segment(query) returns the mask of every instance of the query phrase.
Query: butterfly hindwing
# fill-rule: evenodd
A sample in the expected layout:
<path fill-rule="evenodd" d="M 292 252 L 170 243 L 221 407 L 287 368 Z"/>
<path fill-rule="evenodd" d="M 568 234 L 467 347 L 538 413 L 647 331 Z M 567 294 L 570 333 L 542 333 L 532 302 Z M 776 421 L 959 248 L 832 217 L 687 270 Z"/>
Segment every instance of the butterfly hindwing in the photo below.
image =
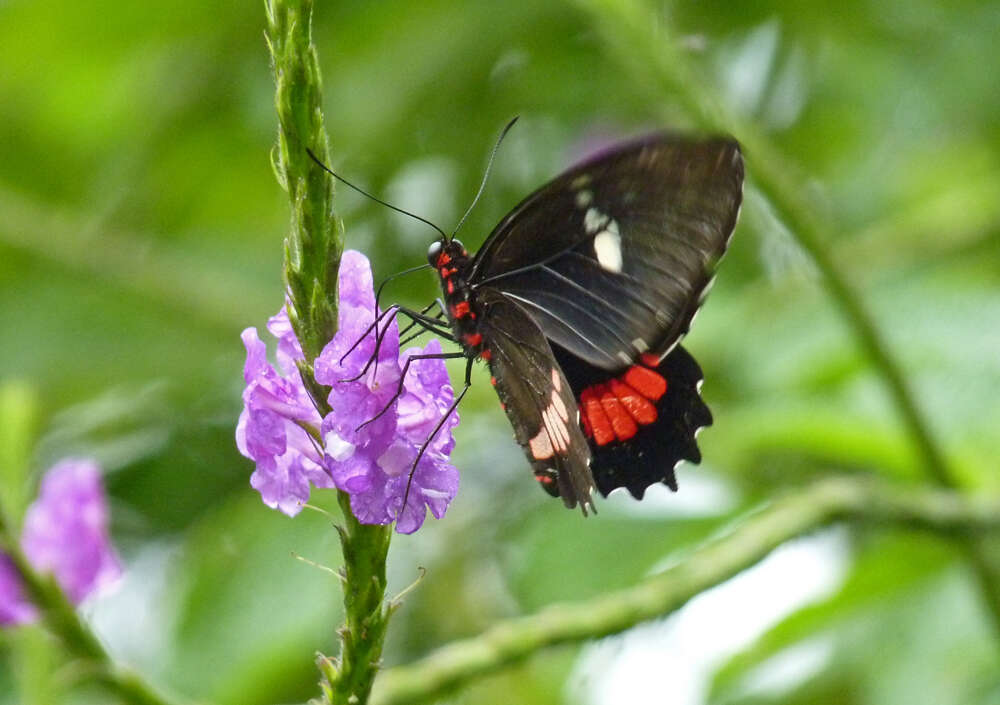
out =
<path fill-rule="evenodd" d="M 683 459 L 698 463 L 701 457 L 695 438 L 699 429 L 712 423 L 711 413 L 699 394 L 703 376 L 699 365 L 683 347 L 676 346 L 662 361 L 648 354 L 635 364 L 612 373 L 592 365 L 556 346 L 554 353 L 569 382 L 580 407 L 581 419 L 592 453 L 591 470 L 598 490 L 605 496 L 618 487 L 625 487 L 635 497 L 641 500 L 648 486 L 661 482 L 676 490 L 675 466 Z"/>
<path fill-rule="evenodd" d="M 737 142 L 723 138 L 693 140 L 662 133 L 618 146 L 566 172 L 527 198 L 498 225 L 475 257 L 467 279 L 474 287 L 485 284 L 497 288 L 528 311 L 548 338 L 591 365 L 611 371 L 634 361 L 645 351 L 668 351 L 687 330 L 717 263 L 725 250 L 736 221 L 742 194 L 743 163 Z"/>
<path fill-rule="evenodd" d="M 495 289 L 486 288 L 479 291 L 477 297 L 482 315 L 480 326 L 494 383 L 504 409 L 514 429 L 516 439 L 523 448 L 539 482 L 551 494 L 562 497 L 567 506 L 582 505 L 584 509 L 593 508 L 591 495 L 594 485 L 590 470 L 590 450 L 579 423 L 579 414 L 573 391 L 556 361 L 548 342 L 532 318 L 517 304 Z"/>

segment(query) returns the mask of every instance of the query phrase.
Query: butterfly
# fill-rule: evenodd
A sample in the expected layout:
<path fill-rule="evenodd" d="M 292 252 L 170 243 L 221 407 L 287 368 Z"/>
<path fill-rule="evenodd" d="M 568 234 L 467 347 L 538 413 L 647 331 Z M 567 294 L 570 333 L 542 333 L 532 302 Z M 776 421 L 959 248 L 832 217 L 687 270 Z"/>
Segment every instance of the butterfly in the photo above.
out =
<path fill-rule="evenodd" d="M 695 359 L 678 343 L 687 332 L 711 282 L 716 265 L 727 249 L 741 207 L 744 166 L 738 142 L 726 137 L 696 138 L 665 132 L 618 144 L 566 171 L 531 194 L 502 219 L 476 254 L 470 254 L 458 239 L 444 234 L 428 248 L 428 263 L 436 270 L 443 292 L 444 317 L 461 353 L 440 355 L 467 357 L 466 390 L 474 360 L 486 361 L 503 408 L 542 488 L 571 507 L 593 510 L 593 489 L 605 496 L 622 486 L 640 500 L 649 486 L 661 482 L 676 490 L 675 466 L 682 460 L 701 462 L 695 434 L 713 419 L 699 392 L 704 375 Z M 417 315 L 428 327 L 444 333 L 441 318 Z"/>

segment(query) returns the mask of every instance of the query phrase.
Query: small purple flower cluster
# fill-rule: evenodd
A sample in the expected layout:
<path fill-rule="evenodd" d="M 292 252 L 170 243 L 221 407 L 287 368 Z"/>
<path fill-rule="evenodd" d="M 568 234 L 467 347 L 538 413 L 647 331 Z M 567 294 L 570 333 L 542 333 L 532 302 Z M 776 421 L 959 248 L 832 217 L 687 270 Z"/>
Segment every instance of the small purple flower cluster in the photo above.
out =
<path fill-rule="evenodd" d="M 27 511 L 21 535 L 22 550 L 34 569 L 41 573 L 51 573 L 70 599 L 76 604 L 116 580 L 121 574 L 120 563 L 111 545 L 108 528 L 109 512 L 98 466 L 92 461 L 67 459 L 50 468 L 43 479 L 39 496 Z M 25 596 L 20 573 L 8 556 L 0 554 L 0 625 L 5 626 L 33 621 L 37 616 L 37 609 Z"/>
<path fill-rule="evenodd" d="M 428 508 L 437 519 L 443 516 L 458 487 L 458 472 L 448 461 L 454 442 L 451 429 L 459 422 L 454 410 L 434 436 L 430 436 L 453 402 L 453 393 L 444 363 L 439 359 L 414 359 L 403 381 L 402 394 L 397 395 L 404 365 L 411 355 L 441 353 L 439 341 L 399 353 L 399 332 L 394 319 L 380 327 L 382 339 L 379 345 L 371 325 L 377 314 L 369 261 L 358 251 L 344 252 L 339 273 L 339 323 L 337 333 L 314 362 L 315 381 L 331 388 L 327 400 L 332 412 L 323 417 L 316 411 L 302 383 L 296 362 L 304 357 L 284 309 L 269 321 L 268 329 L 278 340 L 277 358 L 280 372 L 266 361 L 266 347 L 252 327 L 242 333 L 246 351 L 244 406 L 235 435 L 240 452 L 257 463 L 250 482 L 268 506 L 294 516 L 309 497 L 310 485 L 319 488 L 335 487 L 350 494 L 352 512 L 361 523 L 372 524 L 396 523 L 396 532 L 412 533 L 421 527 Z M 413 469 L 420 448 L 430 439 L 424 452 Z"/>

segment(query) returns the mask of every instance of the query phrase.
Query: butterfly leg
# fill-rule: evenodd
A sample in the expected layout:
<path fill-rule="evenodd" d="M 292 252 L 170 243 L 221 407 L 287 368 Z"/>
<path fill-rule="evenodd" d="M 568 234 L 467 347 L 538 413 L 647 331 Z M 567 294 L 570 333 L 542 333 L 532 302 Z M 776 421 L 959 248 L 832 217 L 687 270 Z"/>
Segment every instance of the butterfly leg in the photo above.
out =
<path fill-rule="evenodd" d="M 372 331 L 376 328 L 383 318 L 392 313 L 394 314 L 398 307 L 392 306 L 377 315 L 374 320 L 365 331 L 340 358 L 339 363 L 343 364 L 344 359 L 352 352 L 353 352 L 362 341 L 370 335 Z"/>
<path fill-rule="evenodd" d="M 418 325 L 426 331 L 433 332 L 450 341 L 456 342 L 448 329 L 442 327 L 440 321 L 424 314 L 435 304 L 433 302 L 419 312 L 407 308 L 396 306 L 396 313 L 402 313 L 411 319 L 411 325 Z M 377 374 L 378 358 L 383 340 L 389 329 L 389 323 L 377 335 L 374 353 L 360 374 L 354 378 L 355 380 L 365 373 L 374 360 L 374 369 Z"/>
<path fill-rule="evenodd" d="M 442 322 L 441 317 L 444 311 L 433 317 L 426 315 L 426 311 L 436 304 L 440 306 L 441 304 L 440 300 L 436 300 L 422 311 L 417 311 L 403 307 L 398 307 L 398 312 L 410 318 L 413 324 L 422 327 L 425 331 L 429 331 L 451 342 L 457 342 L 451 330 Z"/>
<path fill-rule="evenodd" d="M 370 335 L 373 329 L 376 331 L 376 343 L 374 351 L 358 374 L 352 377 L 340 380 L 340 382 L 349 382 L 356 381 L 366 374 L 374 361 L 377 372 L 377 362 L 378 356 L 382 342 L 389 329 L 393 319 L 398 311 L 398 307 L 391 307 L 376 317 L 375 321 L 367 328 L 365 333 L 356 341 L 350 350 L 341 358 L 341 362 L 359 343 Z M 391 312 L 392 314 L 384 328 L 379 329 L 378 325 L 382 319 L 386 317 Z"/>
<path fill-rule="evenodd" d="M 474 358 L 468 358 L 465 372 L 464 385 L 462 390 L 455 398 L 453 402 L 424 442 L 419 450 L 417 455 L 411 466 L 402 505 L 396 519 L 401 515 L 407 504 L 409 494 L 415 472 L 421 459 L 430 443 L 443 426 L 446 421 L 457 408 L 471 386 L 471 375 Z"/>
<path fill-rule="evenodd" d="M 447 353 L 437 353 L 415 354 L 408 357 L 401 372 L 397 389 L 395 393 L 379 413 L 364 422 L 355 429 L 357 431 L 372 423 L 384 415 L 395 401 L 403 394 L 405 379 L 412 362 L 417 360 L 436 359 L 451 359 L 464 357 L 464 352 L 451 352 Z"/>
<path fill-rule="evenodd" d="M 376 371 L 378 356 L 383 340 L 389 329 L 391 320 L 382 328 L 378 328 L 379 323 L 387 317 L 392 318 L 399 313 L 403 313 L 411 318 L 411 324 L 404 330 L 410 330 L 412 326 L 419 325 L 425 329 L 436 333 L 453 341 L 450 331 L 440 330 L 441 323 L 439 319 L 444 310 L 435 318 L 431 318 L 425 315 L 435 304 L 440 305 L 440 301 L 435 301 L 419 312 L 397 306 L 392 306 L 380 313 L 366 330 L 341 358 L 341 362 L 366 338 L 376 329 L 376 346 L 372 355 L 356 376 L 338 381 L 345 382 L 356 381 L 366 374 L 374 362 Z M 437 327 L 433 327 L 424 321 L 437 323 Z"/>
<path fill-rule="evenodd" d="M 400 342 L 400 347 L 408 343 L 427 332 L 427 328 L 422 328 L 417 332 L 407 337 L 403 338 L 408 332 L 419 325 L 413 320 L 400 332 L 401 339 Z M 446 315 L 444 305 L 440 297 L 420 311 L 425 314 L 436 305 L 439 309 L 434 315 L 434 319 L 440 323 L 442 322 Z"/>

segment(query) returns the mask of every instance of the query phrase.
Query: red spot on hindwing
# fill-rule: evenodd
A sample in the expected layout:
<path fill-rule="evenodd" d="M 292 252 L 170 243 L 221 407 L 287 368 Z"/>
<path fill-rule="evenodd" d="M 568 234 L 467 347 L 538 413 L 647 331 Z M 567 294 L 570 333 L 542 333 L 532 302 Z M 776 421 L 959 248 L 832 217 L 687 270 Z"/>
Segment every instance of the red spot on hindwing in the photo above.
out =
<path fill-rule="evenodd" d="M 620 441 L 625 441 L 635 436 L 638 431 L 638 426 L 615 395 L 609 385 L 601 385 L 600 403 L 611 424 L 615 437 Z"/>
<path fill-rule="evenodd" d="M 601 446 L 606 445 L 615 439 L 615 434 L 610 421 L 603 408 L 600 399 L 601 385 L 585 388 L 580 396 L 581 416 L 584 420 L 584 429 L 588 436 L 592 437 L 597 445 Z"/>
<path fill-rule="evenodd" d="M 614 378 L 609 382 L 612 391 L 620 403 L 634 420 L 641 425 L 647 425 L 655 422 L 658 416 L 656 407 L 636 390 L 629 385 Z"/>
<path fill-rule="evenodd" d="M 667 391 L 667 380 L 657 372 L 648 368 L 636 365 L 631 367 L 621 377 L 622 381 L 650 401 L 657 402 Z"/>
<path fill-rule="evenodd" d="M 647 353 L 640 354 L 640 360 L 644 366 L 656 369 L 660 364 L 660 360 L 659 356 L 653 353 Z"/>
<path fill-rule="evenodd" d="M 643 426 L 654 424 L 660 416 L 655 404 L 667 391 L 667 380 L 657 372 L 636 364 L 619 377 L 585 388 L 579 396 L 580 417 L 585 435 L 600 447 L 616 441 L 625 442 L 633 438 Z"/>
<path fill-rule="evenodd" d="M 481 359 L 488 362 L 492 360 L 492 352 L 488 349 L 484 349 L 480 354 Z"/>

